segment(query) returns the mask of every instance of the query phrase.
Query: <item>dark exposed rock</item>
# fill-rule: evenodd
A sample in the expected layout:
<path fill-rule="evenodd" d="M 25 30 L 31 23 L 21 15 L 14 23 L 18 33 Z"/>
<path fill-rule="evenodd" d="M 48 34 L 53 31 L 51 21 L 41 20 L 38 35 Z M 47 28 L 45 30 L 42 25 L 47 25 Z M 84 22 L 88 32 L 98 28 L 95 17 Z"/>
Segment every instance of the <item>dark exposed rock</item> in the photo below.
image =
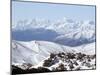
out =
<path fill-rule="evenodd" d="M 25 71 L 20 68 L 16 66 L 12 65 L 12 74 L 20 74 L 25 73 L 23 72 Z"/>
<path fill-rule="evenodd" d="M 48 59 L 44 61 L 43 66 L 48 67 L 52 66 L 50 65 L 52 61 L 51 57 L 50 59 L 49 57 Z"/>
<path fill-rule="evenodd" d="M 56 55 L 52 53 L 50 54 L 50 58 L 54 58 Z"/>
<path fill-rule="evenodd" d="M 95 59 L 96 57 L 96 53 L 95 55 L 91 55 L 91 59 Z"/>
<path fill-rule="evenodd" d="M 78 67 L 74 70 L 80 70 L 81 67 Z"/>
<path fill-rule="evenodd" d="M 68 59 L 74 59 L 75 58 L 75 54 L 73 53 L 67 53 L 66 57 L 67 55 L 68 57 Z"/>
<path fill-rule="evenodd" d="M 87 55 L 80 53 L 76 53 L 76 59 L 81 61 L 85 59 L 83 58 Z"/>
<path fill-rule="evenodd" d="M 16 66 L 12 65 L 12 73 L 13 75 L 18 74 L 22 74 L 35 73 L 39 73 L 46 72 L 50 72 L 50 70 L 46 68 L 42 67 L 38 67 L 36 70 L 36 68 L 28 69 L 24 70 Z"/>
<path fill-rule="evenodd" d="M 43 66 L 48 67 L 52 66 L 53 65 L 58 62 L 59 62 L 58 58 L 56 57 L 57 56 L 53 57 L 54 55 L 51 56 L 54 58 L 48 58 L 48 59 L 44 61 Z"/>
<path fill-rule="evenodd" d="M 65 53 L 61 52 L 63 53 L 59 53 L 57 54 L 58 56 L 59 57 L 64 58 Z"/>
<path fill-rule="evenodd" d="M 71 63 L 68 65 L 71 70 L 74 68 L 73 63 Z"/>
<path fill-rule="evenodd" d="M 77 63 L 77 61 L 74 61 L 73 65 L 74 63 L 76 66 L 80 64 Z"/>
<path fill-rule="evenodd" d="M 63 66 L 65 65 L 61 63 L 61 65 L 60 63 L 58 67 L 56 67 L 56 71 L 66 71 L 67 70 L 65 66 Z"/>
<path fill-rule="evenodd" d="M 90 63 L 86 63 L 85 66 L 90 67 L 91 67 Z"/>

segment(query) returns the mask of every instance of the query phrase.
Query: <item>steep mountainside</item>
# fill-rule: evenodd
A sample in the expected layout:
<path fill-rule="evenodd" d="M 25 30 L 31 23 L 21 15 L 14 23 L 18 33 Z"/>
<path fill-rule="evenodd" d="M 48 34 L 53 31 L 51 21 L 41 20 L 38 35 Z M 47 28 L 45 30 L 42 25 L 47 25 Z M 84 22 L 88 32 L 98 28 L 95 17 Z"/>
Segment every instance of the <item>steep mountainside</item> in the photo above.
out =
<path fill-rule="evenodd" d="M 44 60 L 48 57 L 49 57 L 51 53 L 55 53 L 55 54 L 64 52 L 65 53 L 81 53 L 79 52 L 90 55 L 94 55 L 95 53 L 95 43 L 93 43 L 77 47 L 71 47 L 65 46 L 58 44 L 50 42 L 44 41 L 32 41 L 28 42 L 14 41 L 13 39 L 12 44 L 12 64 L 16 64 L 29 63 L 35 65 L 40 64 L 38 63 Z"/>

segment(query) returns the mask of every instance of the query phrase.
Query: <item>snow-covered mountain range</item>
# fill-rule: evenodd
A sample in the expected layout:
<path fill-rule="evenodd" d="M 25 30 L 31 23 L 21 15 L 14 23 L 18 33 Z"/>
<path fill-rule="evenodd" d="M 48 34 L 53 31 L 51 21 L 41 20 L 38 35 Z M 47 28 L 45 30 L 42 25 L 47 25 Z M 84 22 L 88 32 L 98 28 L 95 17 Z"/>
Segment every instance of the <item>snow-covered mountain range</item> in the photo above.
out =
<path fill-rule="evenodd" d="M 15 71 L 19 71 L 18 73 L 22 72 L 23 73 L 36 72 L 34 71 L 38 72 L 38 70 L 40 70 L 39 72 L 47 72 L 42 70 L 52 71 L 56 71 L 71 70 L 90 69 L 95 69 L 96 65 L 95 60 L 96 56 L 95 49 L 96 36 L 95 27 L 95 22 L 93 21 L 75 21 L 71 19 L 63 18 L 65 19 L 54 21 L 56 22 L 52 22 L 48 20 L 38 19 L 34 19 L 31 21 L 23 20 L 25 21 L 19 21 L 17 24 L 13 25 L 12 26 L 12 64 L 14 68 L 13 72 L 15 73 Z"/>
<path fill-rule="evenodd" d="M 15 25 L 12 26 L 12 37 L 14 40 L 25 41 L 39 40 L 50 41 L 65 45 L 72 46 L 76 46 L 84 44 L 89 43 L 95 42 L 95 22 L 93 21 L 74 21 L 71 19 L 63 18 L 65 19 L 54 21 L 56 22 L 52 22 L 48 20 L 37 19 L 33 19 L 32 21 L 23 20 L 25 21 L 20 21 Z"/>

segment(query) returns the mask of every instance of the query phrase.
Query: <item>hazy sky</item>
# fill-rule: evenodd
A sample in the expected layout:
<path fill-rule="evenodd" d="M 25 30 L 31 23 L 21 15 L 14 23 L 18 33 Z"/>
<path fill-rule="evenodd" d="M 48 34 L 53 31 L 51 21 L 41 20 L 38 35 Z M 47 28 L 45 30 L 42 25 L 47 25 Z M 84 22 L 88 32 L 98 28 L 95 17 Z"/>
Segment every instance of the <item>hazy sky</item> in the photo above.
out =
<path fill-rule="evenodd" d="M 21 2 L 13 1 L 12 4 L 12 23 L 16 23 L 17 21 L 22 20 L 28 19 L 30 20 L 34 18 L 40 18 L 54 20 L 54 21 L 58 19 L 63 19 L 61 18 L 66 17 L 70 19 L 79 20 L 94 20 L 95 22 L 95 6 L 85 6 L 73 5 L 55 4 L 42 3 L 26 2 Z"/>

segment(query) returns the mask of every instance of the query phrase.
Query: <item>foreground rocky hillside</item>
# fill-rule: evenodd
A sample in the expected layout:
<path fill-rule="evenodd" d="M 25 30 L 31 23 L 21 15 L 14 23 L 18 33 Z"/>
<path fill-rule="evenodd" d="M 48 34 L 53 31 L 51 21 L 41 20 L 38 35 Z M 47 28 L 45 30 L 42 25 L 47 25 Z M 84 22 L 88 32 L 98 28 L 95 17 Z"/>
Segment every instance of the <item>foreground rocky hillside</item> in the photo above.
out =
<path fill-rule="evenodd" d="M 95 64 L 96 60 L 95 62 L 96 57 L 95 53 L 94 55 L 88 55 L 81 53 L 67 53 L 61 52 L 63 53 L 59 53 L 55 54 L 51 53 L 49 57 L 41 62 L 37 65 L 34 66 L 34 65 L 28 63 L 24 63 L 20 65 L 12 65 L 12 74 L 20 74 L 35 73 L 50 72 L 55 72 L 64 71 L 79 70 L 84 70 L 95 69 L 96 67 L 96 62 Z"/>

